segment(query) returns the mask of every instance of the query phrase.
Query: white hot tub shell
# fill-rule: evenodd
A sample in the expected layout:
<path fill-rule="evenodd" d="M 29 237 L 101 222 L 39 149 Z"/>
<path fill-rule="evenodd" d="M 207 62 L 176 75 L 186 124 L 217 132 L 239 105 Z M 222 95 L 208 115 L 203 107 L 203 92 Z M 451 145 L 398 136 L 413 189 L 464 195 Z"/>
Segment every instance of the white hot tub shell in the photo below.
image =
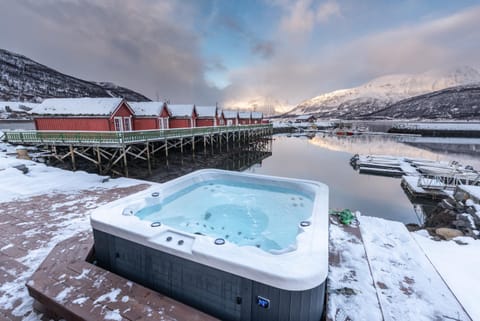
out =
<path fill-rule="evenodd" d="M 91 217 L 95 241 L 95 257 L 100 266 L 211 314 L 224 320 L 319 320 L 323 310 L 325 283 L 328 271 L 328 187 L 324 184 L 311 181 L 209 169 L 197 171 L 109 204 L 95 210 Z M 189 233 L 167 225 L 140 219 L 135 213 L 146 207 L 161 203 L 169 196 L 194 184 L 218 179 L 244 183 L 251 183 L 294 190 L 313 199 L 312 215 L 305 221 L 309 224 L 298 224 L 299 232 L 291 250 L 273 254 L 253 246 L 241 246 L 227 241 L 220 245 L 216 244 L 214 237 Z"/>

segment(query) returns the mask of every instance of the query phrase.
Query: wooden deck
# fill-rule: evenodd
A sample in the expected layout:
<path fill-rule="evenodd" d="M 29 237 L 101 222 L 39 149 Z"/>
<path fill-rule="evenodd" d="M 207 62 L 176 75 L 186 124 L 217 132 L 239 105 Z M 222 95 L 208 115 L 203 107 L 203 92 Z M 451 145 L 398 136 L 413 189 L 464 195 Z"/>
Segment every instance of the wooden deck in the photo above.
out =
<path fill-rule="evenodd" d="M 79 234 L 56 245 L 42 264 L 27 282 L 29 294 L 44 306 L 50 314 L 68 320 L 140 320 L 159 320 L 212 321 L 217 319 L 197 310 L 114 274 L 88 262 L 87 258 L 93 253 L 93 238 L 90 232 Z"/>
<path fill-rule="evenodd" d="M 160 130 L 126 131 L 43 131 L 32 130 L 22 131 L 4 131 L 4 137 L 5 141 L 12 144 L 32 145 L 81 146 L 119 147 L 139 143 L 166 141 L 170 139 L 185 139 L 200 136 L 226 135 L 230 134 L 237 138 L 246 135 L 254 134 L 265 131 L 271 134 L 272 128 L 272 124 L 261 124 L 259 125 L 227 126 L 201 127 L 170 129 Z"/>
<path fill-rule="evenodd" d="M 178 149 L 183 154 L 184 150 L 189 149 L 193 156 L 198 148 L 202 149 L 205 154 L 209 146 L 212 151 L 214 146 L 220 149 L 224 146 L 228 152 L 229 146 L 247 146 L 254 142 L 266 142 L 274 130 L 271 124 L 258 124 L 258 125 L 224 126 L 185 128 L 159 130 L 108 132 L 80 131 L 4 131 L 4 140 L 11 144 L 41 147 L 45 153 L 41 153 L 43 158 L 64 162 L 70 162 L 72 170 L 76 170 L 77 159 L 93 164 L 97 168 L 100 175 L 109 174 L 129 177 L 129 163 L 136 162 L 142 162 L 147 165 L 149 175 L 161 157 L 168 166 L 168 157 L 170 149 Z"/>
<path fill-rule="evenodd" d="M 398 222 L 389 222 L 387 227 L 382 229 L 383 222 L 367 217 L 361 217 L 361 227 L 358 221 L 348 226 L 341 224 L 336 217 L 330 216 L 329 272 L 327 284 L 326 321 L 345 321 L 366 320 L 370 321 L 425 320 L 433 321 L 442 320 L 471 321 L 471 319 L 417 244 L 403 225 Z M 368 229 L 375 225 L 375 232 Z"/>

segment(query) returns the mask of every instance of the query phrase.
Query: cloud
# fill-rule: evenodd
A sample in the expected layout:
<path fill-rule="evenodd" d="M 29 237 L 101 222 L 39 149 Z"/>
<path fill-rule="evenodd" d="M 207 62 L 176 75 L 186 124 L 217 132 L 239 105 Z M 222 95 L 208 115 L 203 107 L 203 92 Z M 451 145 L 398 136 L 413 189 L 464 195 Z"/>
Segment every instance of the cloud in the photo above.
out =
<path fill-rule="evenodd" d="M 297 103 L 329 91 L 356 86 L 380 76 L 398 73 L 417 73 L 440 68 L 449 68 L 461 65 L 468 65 L 479 69 L 480 45 L 480 6 L 475 6 L 443 18 L 420 22 L 416 24 L 368 34 L 355 40 L 329 46 L 320 45 L 314 50 L 305 50 L 305 46 L 286 46 L 278 47 L 275 57 L 267 62 L 235 70 L 230 75 L 231 86 L 226 89 L 226 99 L 239 101 L 244 96 L 246 101 L 252 97 L 273 97 L 283 100 L 289 99 L 290 103 Z"/>
<path fill-rule="evenodd" d="M 298 0 L 283 6 L 287 14 L 283 18 L 281 22 L 281 28 L 289 34 L 294 35 L 309 33 L 313 29 L 315 21 L 315 16 L 313 11 L 311 7 L 312 1 L 310 0 Z"/>
<path fill-rule="evenodd" d="M 127 1 L 105 0 L 99 1 L 89 0 L 36 1 L 32 0 L 0 1 L 0 11 L 14 13 L 0 20 L 0 30 L 14 29 L 14 37 L 5 32 L 0 33 L 0 42 L 5 48 L 16 51 L 63 72 L 84 79 L 100 81 L 111 81 L 141 92 L 153 99 L 159 91 L 160 96 L 176 102 L 211 102 L 218 99 L 219 91 L 209 86 L 203 77 L 208 63 L 200 55 L 201 36 L 197 32 L 193 21 L 197 10 L 191 5 L 172 0 L 154 1 L 147 0 Z"/>
<path fill-rule="evenodd" d="M 275 53 L 275 44 L 271 41 L 262 39 L 248 28 L 246 23 L 244 23 L 237 17 L 229 15 L 231 16 L 225 16 L 219 17 L 219 23 L 228 29 L 232 31 L 244 41 L 248 44 L 251 53 L 265 59 L 271 58 Z"/>
<path fill-rule="evenodd" d="M 334 1 L 327 1 L 327 2 L 320 4 L 317 11 L 317 17 L 318 21 L 323 22 L 328 22 L 330 19 L 332 17 L 341 15 L 341 12 L 340 7 L 338 3 Z"/>
<path fill-rule="evenodd" d="M 282 9 L 283 13 L 280 24 L 281 29 L 293 38 L 300 36 L 305 36 L 309 34 L 314 30 L 315 26 L 321 23 L 327 23 L 332 17 L 341 15 L 341 9 L 339 4 L 334 0 L 329 0 L 325 2 L 320 2 L 313 0 L 279 0 L 267 2 Z"/>
<path fill-rule="evenodd" d="M 269 41 L 261 42 L 259 41 L 254 44 L 251 48 L 252 53 L 253 53 L 262 57 L 263 58 L 269 58 L 273 57 L 275 51 L 273 43 Z"/>

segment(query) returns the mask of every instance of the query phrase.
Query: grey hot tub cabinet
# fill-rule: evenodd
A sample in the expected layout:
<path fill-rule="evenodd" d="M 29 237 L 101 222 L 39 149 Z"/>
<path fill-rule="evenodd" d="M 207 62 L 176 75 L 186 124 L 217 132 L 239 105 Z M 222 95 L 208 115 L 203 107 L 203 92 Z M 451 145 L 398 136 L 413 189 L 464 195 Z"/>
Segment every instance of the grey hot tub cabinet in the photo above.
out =
<path fill-rule="evenodd" d="M 94 230 L 95 248 L 95 254 L 98 264 L 104 268 L 203 311 L 223 320 L 256 321 L 319 321 L 322 315 L 324 303 L 325 283 L 311 289 L 302 291 L 289 291 L 276 288 L 160 251 L 96 230 Z"/>

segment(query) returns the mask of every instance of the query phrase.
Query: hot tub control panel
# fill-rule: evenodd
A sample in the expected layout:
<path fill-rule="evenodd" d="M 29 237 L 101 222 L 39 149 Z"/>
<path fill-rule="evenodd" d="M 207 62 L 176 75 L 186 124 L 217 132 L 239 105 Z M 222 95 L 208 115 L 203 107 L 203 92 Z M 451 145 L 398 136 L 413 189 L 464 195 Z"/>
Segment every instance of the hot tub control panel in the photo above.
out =
<path fill-rule="evenodd" d="M 192 245 L 193 247 L 194 238 L 188 235 L 169 230 L 167 230 L 159 235 L 155 236 L 152 241 L 163 246 L 187 253 L 191 253 Z"/>

